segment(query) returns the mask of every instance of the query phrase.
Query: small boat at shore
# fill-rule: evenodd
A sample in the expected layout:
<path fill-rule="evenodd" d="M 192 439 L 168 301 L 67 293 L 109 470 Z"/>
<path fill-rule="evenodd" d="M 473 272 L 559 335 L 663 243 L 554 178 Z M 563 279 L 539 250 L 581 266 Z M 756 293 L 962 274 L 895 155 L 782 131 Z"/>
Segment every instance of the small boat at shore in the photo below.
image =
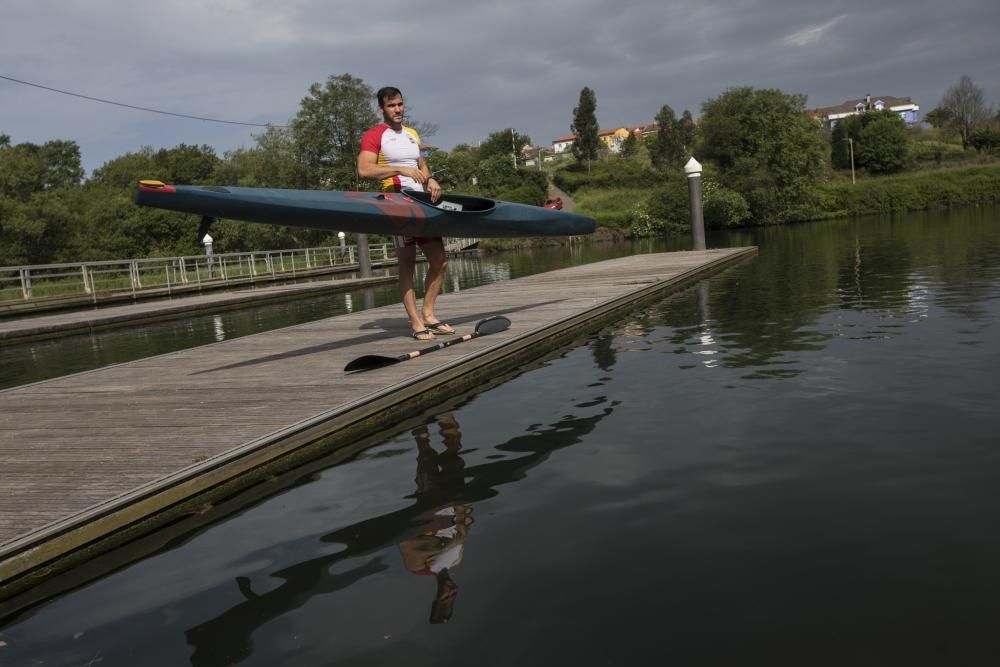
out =
<path fill-rule="evenodd" d="M 190 185 L 169 185 L 160 181 L 142 180 L 132 198 L 140 205 L 199 215 L 208 219 L 221 218 L 268 224 L 360 233 L 412 236 L 489 238 L 547 236 L 568 236 L 590 234 L 596 229 L 596 223 L 590 218 L 574 213 L 468 195 L 444 193 L 439 201 L 432 202 L 428 193 L 410 190 L 394 193 L 279 189 Z"/>

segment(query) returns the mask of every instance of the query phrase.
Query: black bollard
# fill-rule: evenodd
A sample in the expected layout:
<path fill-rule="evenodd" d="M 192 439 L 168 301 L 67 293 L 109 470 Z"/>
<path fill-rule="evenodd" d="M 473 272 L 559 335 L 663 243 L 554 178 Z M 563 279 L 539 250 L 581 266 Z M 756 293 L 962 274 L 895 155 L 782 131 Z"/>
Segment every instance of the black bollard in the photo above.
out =
<path fill-rule="evenodd" d="M 359 273 L 361 278 L 368 278 L 372 277 L 372 272 L 368 239 L 368 234 L 357 234 L 358 259 L 359 265 Z"/>
<path fill-rule="evenodd" d="M 686 164 L 684 168 L 688 178 L 688 184 L 693 245 L 694 250 L 706 250 L 701 187 L 700 179 L 702 170 L 702 166 L 693 156 Z"/>

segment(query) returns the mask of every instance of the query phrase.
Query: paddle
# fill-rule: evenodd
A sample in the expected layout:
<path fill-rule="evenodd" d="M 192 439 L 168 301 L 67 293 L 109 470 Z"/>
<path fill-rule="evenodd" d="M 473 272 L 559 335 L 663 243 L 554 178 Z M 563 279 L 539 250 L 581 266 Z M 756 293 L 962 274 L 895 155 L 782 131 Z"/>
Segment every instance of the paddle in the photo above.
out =
<path fill-rule="evenodd" d="M 482 320 L 478 322 L 473 333 L 445 341 L 420 350 L 414 351 L 394 357 L 375 355 L 366 355 L 355 359 L 347 364 L 344 369 L 345 372 L 357 372 L 375 369 L 409 360 L 425 354 L 481 336 L 497 333 L 508 329 L 512 322 L 504 316 L 497 315 Z"/>

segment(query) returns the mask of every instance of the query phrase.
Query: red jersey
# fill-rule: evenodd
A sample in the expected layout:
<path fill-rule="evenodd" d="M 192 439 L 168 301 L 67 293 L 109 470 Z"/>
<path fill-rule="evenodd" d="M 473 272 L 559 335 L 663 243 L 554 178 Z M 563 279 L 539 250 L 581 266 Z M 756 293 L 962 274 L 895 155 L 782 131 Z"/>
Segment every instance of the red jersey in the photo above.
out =
<path fill-rule="evenodd" d="M 404 125 L 400 131 L 393 130 L 388 124 L 382 123 L 366 131 L 362 138 L 360 150 L 375 153 L 377 157 L 377 164 L 383 166 L 398 166 L 417 167 L 420 156 L 419 148 L 420 140 L 416 131 Z M 421 184 L 406 176 L 396 175 L 382 180 L 382 191 L 399 192 L 404 188 L 423 191 Z"/>

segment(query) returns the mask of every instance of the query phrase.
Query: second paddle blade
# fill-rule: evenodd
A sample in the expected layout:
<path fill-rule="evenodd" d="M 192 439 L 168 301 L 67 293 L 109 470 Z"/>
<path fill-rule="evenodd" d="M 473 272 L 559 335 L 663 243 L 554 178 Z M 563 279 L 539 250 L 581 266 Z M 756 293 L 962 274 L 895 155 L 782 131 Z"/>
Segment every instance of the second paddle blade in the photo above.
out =
<path fill-rule="evenodd" d="M 501 332 L 509 328 L 511 324 L 510 320 L 503 316 L 497 315 L 481 320 L 477 325 L 474 332 L 480 335 L 487 335 Z"/>
<path fill-rule="evenodd" d="M 355 359 L 348 363 L 344 368 L 344 372 L 351 372 L 363 370 L 369 370 L 398 363 L 402 360 L 398 358 L 376 355 L 366 355 Z"/>

